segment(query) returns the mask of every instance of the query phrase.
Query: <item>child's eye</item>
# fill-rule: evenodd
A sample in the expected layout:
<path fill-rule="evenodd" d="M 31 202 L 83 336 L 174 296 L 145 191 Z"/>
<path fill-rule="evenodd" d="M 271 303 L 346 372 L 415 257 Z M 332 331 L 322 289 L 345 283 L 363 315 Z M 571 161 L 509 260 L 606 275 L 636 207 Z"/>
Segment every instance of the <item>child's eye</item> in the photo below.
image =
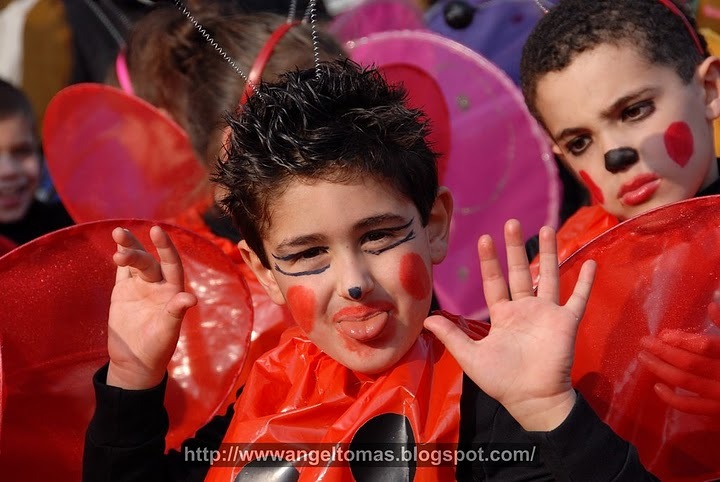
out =
<path fill-rule="evenodd" d="M 402 230 L 384 231 L 374 231 L 366 234 L 362 240 L 362 244 L 366 252 L 376 255 L 381 254 L 402 244 L 415 238 L 414 230 L 410 229 L 410 231 L 403 234 Z M 409 224 L 402 227 L 407 228 Z"/>
<path fill-rule="evenodd" d="M 328 251 L 328 247 L 313 247 L 300 252 L 282 256 L 272 255 L 278 262 L 274 266 L 277 271 L 285 275 L 292 276 L 302 276 L 319 274 L 328 269 L 330 265 L 328 257 L 324 256 Z"/>
<path fill-rule="evenodd" d="M 316 247 L 301 252 L 293 255 L 290 258 L 290 260 L 311 259 L 321 255 L 328 251 L 326 248 Z"/>
<path fill-rule="evenodd" d="M 587 149 L 590 144 L 590 137 L 585 135 L 574 138 L 566 144 L 566 149 L 575 156 L 579 156 L 581 154 Z"/>
<path fill-rule="evenodd" d="M 383 239 L 391 235 L 390 233 L 382 231 L 372 231 L 374 232 L 366 233 L 364 241 L 369 242 L 378 241 Z"/>
<path fill-rule="evenodd" d="M 636 121 L 641 120 L 647 117 L 654 112 L 655 108 L 653 102 L 648 100 L 634 104 L 630 106 L 623 110 L 621 116 L 623 121 Z"/>

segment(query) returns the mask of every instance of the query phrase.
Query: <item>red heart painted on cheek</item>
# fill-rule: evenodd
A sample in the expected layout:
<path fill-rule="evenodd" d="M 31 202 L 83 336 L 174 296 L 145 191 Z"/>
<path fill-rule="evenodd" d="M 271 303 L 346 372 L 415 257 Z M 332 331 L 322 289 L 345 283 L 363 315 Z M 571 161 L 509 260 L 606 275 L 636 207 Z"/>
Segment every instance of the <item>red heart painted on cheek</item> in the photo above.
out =
<path fill-rule="evenodd" d="M 669 126 L 664 135 L 664 140 L 667 151 L 672 160 L 682 167 L 686 166 L 693 154 L 694 150 L 694 141 L 691 129 L 686 122 L 675 122 Z"/>

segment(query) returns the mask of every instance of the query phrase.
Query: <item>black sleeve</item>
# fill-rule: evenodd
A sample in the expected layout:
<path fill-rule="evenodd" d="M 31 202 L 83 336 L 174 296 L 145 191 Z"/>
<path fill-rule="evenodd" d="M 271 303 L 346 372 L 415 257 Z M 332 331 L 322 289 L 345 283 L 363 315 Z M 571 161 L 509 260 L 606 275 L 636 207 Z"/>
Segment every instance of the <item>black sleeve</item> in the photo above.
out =
<path fill-rule="evenodd" d="M 530 437 L 539 444 L 547 458 L 548 465 L 553 467 L 568 480 L 599 481 L 657 481 L 658 479 L 644 469 L 641 463 L 635 447 L 615 434 L 611 428 L 601 420 L 582 396 L 578 393 L 576 404 L 566 420 L 555 430 L 548 432 L 529 432 Z"/>
<path fill-rule="evenodd" d="M 86 433 L 83 457 L 83 482 L 203 482 L 210 464 L 192 455 L 199 451 L 218 449 L 233 416 L 233 404 L 229 407 L 225 415 L 215 417 L 195 434 L 194 438 L 185 441 L 179 451 L 172 450 L 165 454 L 165 439 L 168 429 L 168 417 L 164 405 L 164 400 L 167 376 L 159 386 L 146 390 L 124 390 L 106 384 L 108 366 L 104 365 L 93 377 L 96 399 L 96 408 Z"/>
<path fill-rule="evenodd" d="M 566 420 L 552 432 L 527 432 L 512 417 L 503 406 L 483 392 L 465 376 L 461 401 L 461 425 L 459 449 L 464 451 L 484 449 L 485 459 L 458 464 L 456 476 L 459 481 L 570 481 L 578 480 L 592 482 L 628 481 L 637 482 L 658 480 L 644 469 L 633 446 L 616 435 L 594 412 L 579 393 L 574 407 Z M 490 450 L 512 450 L 528 456 L 523 459 L 495 462 L 487 460 Z"/>

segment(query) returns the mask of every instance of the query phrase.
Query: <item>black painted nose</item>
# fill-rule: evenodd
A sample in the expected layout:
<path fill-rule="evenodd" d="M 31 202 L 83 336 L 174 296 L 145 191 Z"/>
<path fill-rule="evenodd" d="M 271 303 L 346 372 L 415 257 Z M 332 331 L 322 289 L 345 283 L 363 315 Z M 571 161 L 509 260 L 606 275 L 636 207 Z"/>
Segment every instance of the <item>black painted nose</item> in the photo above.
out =
<path fill-rule="evenodd" d="M 613 173 L 621 172 L 639 161 L 639 154 L 634 148 L 623 147 L 607 151 L 604 157 L 606 169 L 610 172 Z"/>
<path fill-rule="evenodd" d="M 450 1 L 444 6 L 443 11 L 447 25 L 456 30 L 464 29 L 471 24 L 475 13 L 475 8 L 464 1 Z"/>

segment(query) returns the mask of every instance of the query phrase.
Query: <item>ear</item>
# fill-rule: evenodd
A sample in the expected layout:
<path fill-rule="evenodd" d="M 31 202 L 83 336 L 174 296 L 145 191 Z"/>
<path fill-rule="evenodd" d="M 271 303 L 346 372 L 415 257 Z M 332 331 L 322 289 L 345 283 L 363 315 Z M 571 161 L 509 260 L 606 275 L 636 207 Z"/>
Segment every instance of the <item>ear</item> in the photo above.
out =
<path fill-rule="evenodd" d="M 221 149 L 220 154 L 222 158 L 226 158 L 226 155 L 230 147 L 231 138 L 232 134 L 232 129 L 230 125 L 226 125 L 222 130 L 221 143 Z"/>
<path fill-rule="evenodd" d="M 448 249 L 450 225 L 453 211 L 453 199 L 448 187 L 440 187 L 436 198 L 430 213 L 426 231 L 428 235 L 430 250 L 431 260 L 433 264 L 438 264 L 445 258 Z"/>
<path fill-rule="evenodd" d="M 561 148 L 555 142 L 551 142 L 551 149 L 554 155 L 558 157 L 558 158 L 562 160 L 564 159 L 564 155 Z"/>
<path fill-rule="evenodd" d="M 697 73 L 702 82 L 705 94 L 706 116 L 708 120 L 712 121 L 720 116 L 720 59 L 714 56 L 710 56 L 703 61 L 697 69 Z"/>
<path fill-rule="evenodd" d="M 275 278 L 272 270 L 265 267 L 257 255 L 248 245 L 244 239 L 237 244 L 244 261 L 251 269 L 260 283 L 275 304 L 281 305 L 285 304 L 285 299 Z"/>

